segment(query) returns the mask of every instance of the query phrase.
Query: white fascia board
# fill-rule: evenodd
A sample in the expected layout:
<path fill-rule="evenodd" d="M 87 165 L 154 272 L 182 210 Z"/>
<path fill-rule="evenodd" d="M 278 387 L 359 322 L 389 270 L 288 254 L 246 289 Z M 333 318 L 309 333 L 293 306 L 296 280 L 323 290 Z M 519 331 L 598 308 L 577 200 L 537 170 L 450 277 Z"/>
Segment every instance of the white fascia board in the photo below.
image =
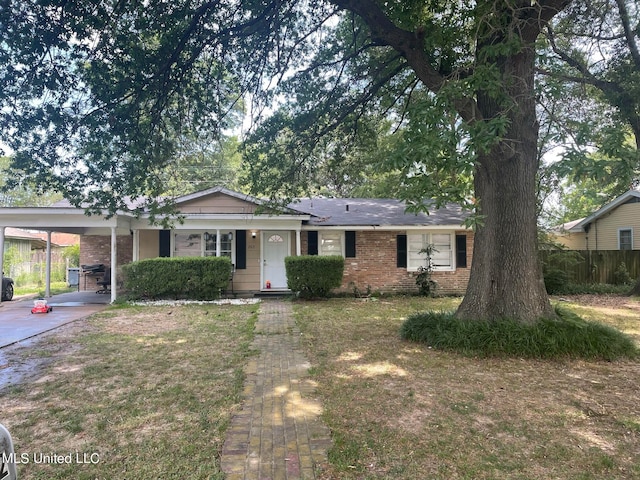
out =
<path fill-rule="evenodd" d="M 6 208 L 0 209 L 0 226 L 6 226 L 44 231 L 64 232 L 80 235 L 110 235 L 112 228 L 116 229 L 116 235 L 128 235 L 131 231 L 131 215 L 116 214 L 108 219 L 101 215 L 85 215 L 84 210 L 71 207 L 41 207 L 39 208 Z"/>
<path fill-rule="evenodd" d="M 326 230 L 334 230 L 371 231 L 449 231 L 454 230 L 458 231 L 463 230 L 471 231 L 472 229 L 463 225 L 389 225 L 352 225 L 330 226 L 304 225 L 302 228 L 303 231 Z"/>
<path fill-rule="evenodd" d="M 182 223 L 176 220 L 172 222 L 172 229 L 179 230 L 205 230 L 214 228 L 223 230 L 228 229 L 232 230 L 237 229 L 274 230 L 295 230 L 301 228 L 301 222 L 309 219 L 309 216 L 289 215 L 266 216 L 241 214 L 234 215 L 226 214 L 199 214 L 197 215 L 189 215 L 184 218 Z M 142 217 L 138 219 L 132 219 L 131 226 L 134 229 L 145 230 L 151 229 L 160 230 L 165 228 L 161 225 L 150 225 L 148 218 Z M 163 218 L 158 218 L 159 222 Z"/>
<path fill-rule="evenodd" d="M 9 226 L 19 228 L 27 228 L 47 230 L 54 230 L 57 228 L 85 228 L 94 227 L 103 228 L 115 226 L 117 227 L 120 219 L 120 224 L 123 217 L 116 215 L 108 219 L 100 215 L 93 215 L 89 216 L 84 214 L 84 210 L 73 208 L 56 208 L 44 207 L 42 208 L 4 208 L 0 209 L 0 225 Z"/>

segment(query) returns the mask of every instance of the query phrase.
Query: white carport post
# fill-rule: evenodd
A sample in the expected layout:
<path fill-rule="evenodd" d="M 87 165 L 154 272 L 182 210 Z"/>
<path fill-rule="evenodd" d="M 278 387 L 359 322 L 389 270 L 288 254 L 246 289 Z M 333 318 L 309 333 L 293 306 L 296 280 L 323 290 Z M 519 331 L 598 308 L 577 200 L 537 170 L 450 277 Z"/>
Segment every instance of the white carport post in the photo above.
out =
<path fill-rule="evenodd" d="M 133 242 L 132 261 L 138 261 L 139 257 L 139 229 L 131 230 Z"/>
<path fill-rule="evenodd" d="M 299 228 L 297 229 L 296 230 L 296 256 L 301 256 L 301 229 Z"/>
<path fill-rule="evenodd" d="M 45 260 L 45 298 L 51 297 L 51 231 L 47 231 L 46 259 Z"/>
<path fill-rule="evenodd" d="M 111 303 L 115 302 L 117 294 L 117 285 L 116 281 L 117 277 L 117 241 L 116 228 L 114 225 L 111 229 L 111 276 L 110 280 L 111 284 Z"/>
<path fill-rule="evenodd" d="M 3 274 L 4 264 L 4 250 L 5 232 L 5 228 L 4 226 L 0 226 L 0 274 Z M 2 302 L 1 287 L 1 277 L 0 280 L 0 303 Z"/>

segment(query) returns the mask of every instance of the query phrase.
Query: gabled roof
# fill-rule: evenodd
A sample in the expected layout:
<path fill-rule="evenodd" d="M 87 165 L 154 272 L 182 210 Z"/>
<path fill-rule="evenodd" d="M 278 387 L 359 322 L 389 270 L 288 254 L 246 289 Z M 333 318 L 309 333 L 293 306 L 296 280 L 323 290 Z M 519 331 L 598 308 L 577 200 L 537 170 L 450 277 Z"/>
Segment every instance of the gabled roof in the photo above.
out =
<path fill-rule="evenodd" d="M 307 224 L 315 226 L 434 226 L 460 227 L 468 216 L 469 212 L 463 210 L 461 206 L 456 204 L 447 204 L 445 208 L 431 209 L 429 215 L 423 212 L 415 213 L 406 212 L 407 206 L 405 202 L 393 199 L 337 198 L 305 198 L 291 204 L 288 207 L 313 215 Z"/>
<path fill-rule="evenodd" d="M 5 227 L 5 238 L 12 238 L 12 239 L 28 241 L 31 243 L 32 248 L 46 248 L 46 242 L 35 234 L 31 232 L 19 228 Z"/>
<path fill-rule="evenodd" d="M 575 230 L 572 230 L 576 225 L 584 220 L 584 218 L 580 218 L 580 219 L 573 220 L 550 228 L 550 231 L 555 233 L 558 234 L 562 234 L 570 231 L 575 232 Z"/>
<path fill-rule="evenodd" d="M 216 193 L 220 193 L 240 200 L 256 204 L 257 205 L 263 205 L 264 203 L 262 200 L 247 194 L 244 194 L 227 189 L 221 186 L 217 186 L 208 189 L 196 192 L 179 197 L 178 197 L 173 200 L 176 205 L 211 195 Z"/>
<path fill-rule="evenodd" d="M 583 232 L 587 226 L 599 218 L 610 212 L 616 208 L 630 201 L 640 201 L 640 191 L 634 190 L 630 190 L 608 203 L 592 214 L 578 222 L 567 230 L 574 232 Z"/>
<path fill-rule="evenodd" d="M 51 232 L 51 238 L 52 244 L 59 246 L 68 246 L 75 245 L 79 244 L 79 235 L 61 232 Z M 47 236 L 47 232 L 30 232 L 34 235 L 46 242 Z"/>

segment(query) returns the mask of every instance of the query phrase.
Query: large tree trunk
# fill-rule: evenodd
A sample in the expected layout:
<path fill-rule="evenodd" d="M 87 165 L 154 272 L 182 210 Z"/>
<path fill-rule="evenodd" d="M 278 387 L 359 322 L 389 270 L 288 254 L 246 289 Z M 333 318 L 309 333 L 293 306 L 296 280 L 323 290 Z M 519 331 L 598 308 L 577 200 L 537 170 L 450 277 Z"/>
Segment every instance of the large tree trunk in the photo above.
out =
<path fill-rule="evenodd" d="M 538 125 L 536 118 L 533 84 L 534 66 L 534 49 L 530 47 L 517 54 L 502 59 L 499 63 L 507 93 L 514 105 L 506 110 L 510 123 L 505 136 L 490 151 L 480 154 L 477 162 L 474 182 L 480 220 L 475 236 L 474 253 L 467 292 L 457 312 L 459 318 L 485 320 L 505 318 L 531 323 L 542 317 L 555 317 L 544 286 L 541 264 L 538 257 L 536 202 L 537 147 Z M 485 119 L 495 118 L 506 111 L 503 105 L 483 92 L 478 93 L 478 106 Z"/>

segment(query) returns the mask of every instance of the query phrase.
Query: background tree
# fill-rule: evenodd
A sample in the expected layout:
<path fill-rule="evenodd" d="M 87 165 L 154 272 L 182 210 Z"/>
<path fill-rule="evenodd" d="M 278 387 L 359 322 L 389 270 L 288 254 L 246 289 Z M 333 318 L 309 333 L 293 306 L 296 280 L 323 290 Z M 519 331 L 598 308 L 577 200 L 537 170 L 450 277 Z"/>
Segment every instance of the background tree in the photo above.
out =
<path fill-rule="evenodd" d="M 598 207 L 637 185 L 640 180 L 640 88 L 640 6 L 637 0 L 599 0 L 592 2 L 575 2 L 549 24 L 541 41 L 542 54 L 539 66 L 541 85 L 539 97 L 543 106 L 543 118 L 547 119 L 555 144 L 562 146 L 560 151 L 561 160 L 551 167 L 557 177 L 566 180 L 558 185 L 567 185 L 575 193 L 593 190 L 595 194 L 584 197 L 587 207 Z M 601 188 L 595 188 L 596 179 Z"/>
<path fill-rule="evenodd" d="M 239 97 L 238 87 L 220 62 L 226 42 L 234 31 L 218 32 L 221 41 L 210 44 L 207 39 L 222 23 L 214 15 L 207 17 L 203 13 L 217 11 L 217 6 L 206 4 L 192 8 L 189 1 L 176 3 L 129 1 L 21 1 L 3 0 L 0 7 L 0 76 L 3 86 L 0 97 L 3 113 L 0 126 L 7 142 L 13 150 L 14 181 L 25 180 L 62 192 L 76 205 L 84 204 L 94 211 L 127 209 L 125 198 L 142 199 L 154 211 L 161 210 L 159 198 L 164 192 L 161 171 L 172 160 L 182 138 L 211 135 L 225 127 Z M 235 14 L 231 5 L 218 12 L 222 20 Z"/>
<path fill-rule="evenodd" d="M 167 196 L 176 197 L 218 186 L 222 186 L 235 191 L 249 191 L 242 185 L 241 178 L 242 159 L 240 142 L 236 136 L 223 136 L 216 139 L 207 139 L 198 141 L 192 140 L 188 142 L 177 152 L 173 159 L 160 169 L 157 174 L 165 186 L 164 191 Z"/>
<path fill-rule="evenodd" d="M 25 181 L 11 182 L 10 179 L 15 172 L 11 172 L 10 165 L 12 160 L 8 157 L 0 157 L 0 207 L 46 206 L 48 206 L 62 199 L 62 194 L 49 191 L 46 185 L 30 185 Z M 4 188 L 10 182 L 14 187 L 4 189 Z"/>

